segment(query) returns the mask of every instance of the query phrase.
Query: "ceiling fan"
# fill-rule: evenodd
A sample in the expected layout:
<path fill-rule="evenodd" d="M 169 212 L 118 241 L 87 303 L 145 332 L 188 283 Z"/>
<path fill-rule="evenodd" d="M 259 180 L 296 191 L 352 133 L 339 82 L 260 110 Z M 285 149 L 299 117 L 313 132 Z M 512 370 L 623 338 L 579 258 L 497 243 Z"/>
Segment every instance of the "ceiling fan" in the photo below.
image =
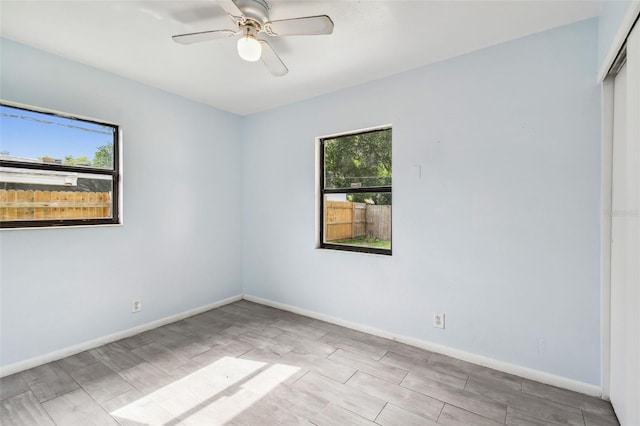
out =
<path fill-rule="evenodd" d="M 248 61 L 256 61 L 261 59 L 268 70 L 275 76 L 284 76 L 289 71 L 284 63 L 266 40 L 258 38 L 258 33 L 265 33 L 270 36 L 313 35 L 332 34 L 334 25 L 330 17 L 326 15 L 312 16 L 280 20 L 270 21 L 268 12 L 270 8 L 265 0 L 219 0 L 218 2 L 234 23 L 235 29 L 222 29 L 175 35 L 171 38 L 176 42 L 182 44 L 190 44 L 241 35 L 237 42 L 238 53 L 241 58 Z"/>

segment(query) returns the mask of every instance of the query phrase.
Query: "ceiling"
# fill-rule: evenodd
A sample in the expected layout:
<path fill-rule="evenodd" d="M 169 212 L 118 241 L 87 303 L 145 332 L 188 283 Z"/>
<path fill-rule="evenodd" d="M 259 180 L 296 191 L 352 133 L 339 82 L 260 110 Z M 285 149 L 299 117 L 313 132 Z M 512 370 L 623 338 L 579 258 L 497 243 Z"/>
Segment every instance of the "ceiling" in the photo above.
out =
<path fill-rule="evenodd" d="M 265 36 L 290 70 L 285 77 L 273 77 L 260 62 L 250 63 L 238 58 L 234 39 L 224 39 L 186 46 L 172 42 L 171 35 L 215 29 L 232 28 L 232 22 L 216 1 L 163 0 L 151 1 L 66 1 L 0 0 L 0 36 L 7 38 L 197 101 L 234 113 L 245 115 L 309 98 L 456 56 L 488 46 L 598 15 L 603 0 L 507 1 L 403 0 L 270 0 L 270 20 L 325 14 L 329 15 L 335 23 L 334 34 L 322 36 L 272 37 Z"/>

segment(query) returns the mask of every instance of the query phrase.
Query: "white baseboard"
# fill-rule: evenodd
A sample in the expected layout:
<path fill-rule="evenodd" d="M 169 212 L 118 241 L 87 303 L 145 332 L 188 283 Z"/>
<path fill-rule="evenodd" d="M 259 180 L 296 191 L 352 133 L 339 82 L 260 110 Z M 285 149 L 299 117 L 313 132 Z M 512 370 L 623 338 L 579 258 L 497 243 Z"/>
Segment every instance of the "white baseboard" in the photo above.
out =
<path fill-rule="evenodd" d="M 119 340 L 171 323 L 238 301 L 242 299 L 244 295 L 240 294 L 225 299 L 157 320 L 138 326 L 69 347 L 5 366 L 0 369 L 0 377 L 2 377 L 57 360 Z"/>
<path fill-rule="evenodd" d="M 339 318 L 281 303 L 255 296 L 244 294 L 245 300 L 272 307 L 313 318 L 377 336 L 448 356 L 468 362 L 522 377 L 528 379 L 592 396 L 601 397 L 602 393 L 601 387 L 530 368 L 471 353 L 420 339 L 395 334 L 380 329 L 344 320 Z"/>

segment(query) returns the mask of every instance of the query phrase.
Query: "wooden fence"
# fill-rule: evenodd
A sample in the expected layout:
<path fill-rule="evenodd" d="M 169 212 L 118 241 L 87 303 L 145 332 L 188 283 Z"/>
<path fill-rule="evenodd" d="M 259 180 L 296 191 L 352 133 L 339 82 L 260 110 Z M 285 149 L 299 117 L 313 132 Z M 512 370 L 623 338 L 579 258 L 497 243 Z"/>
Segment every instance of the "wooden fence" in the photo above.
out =
<path fill-rule="evenodd" d="M 21 220 L 66 219 L 111 218 L 111 194 L 107 192 L 90 192 L 22 190 L 8 190 L 0 189 L 0 221 Z"/>
<path fill-rule="evenodd" d="M 381 240 L 391 240 L 391 206 L 379 206 L 360 203 L 337 201 L 325 201 L 325 231 L 324 240 L 328 242 L 354 238 L 364 236 Z"/>
<path fill-rule="evenodd" d="M 375 238 L 379 240 L 391 240 L 391 205 L 370 205 L 369 203 L 366 207 L 366 232 L 367 238 Z"/>
<path fill-rule="evenodd" d="M 325 235 L 324 237 L 325 241 L 333 241 L 353 238 L 366 235 L 366 204 L 362 203 L 358 203 L 337 201 L 325 201 Z"/>

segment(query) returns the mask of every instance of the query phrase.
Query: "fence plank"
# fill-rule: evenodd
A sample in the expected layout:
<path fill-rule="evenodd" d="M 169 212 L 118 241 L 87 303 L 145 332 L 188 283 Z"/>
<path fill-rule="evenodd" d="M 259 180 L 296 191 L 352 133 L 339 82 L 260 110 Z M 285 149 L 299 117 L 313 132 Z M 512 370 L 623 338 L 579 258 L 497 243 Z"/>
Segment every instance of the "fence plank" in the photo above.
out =
<path fill-rule="evenodd" d="M 367 238 L 375 238 L 381 240 L 391 240 L 391 205 L 366 205 L 366 232 Z"/>
<path fill-rule="evenodd" d="M 111 196 L 109 192 L 100 192 L 102 193 L 73 191 L 8 190 L 2 189 L 0 193 L 0 221 L 21 220 L 66 219 L 93 218 L 104 218 L 111 217 Z"/>
<path fill-rule="evenodd" d="M 366 235 L 366 203 L 353 203 L 355 211 L 354 222 L 354 237 L 358 237 Z"/>
<path fill-rule="evenodd" d="M 353 221 L 352 206 L 350 202 L 330 201 L 325 201 L 325 241 L 333 241 L 350 238 L 352 233 L 352 225 Z"/>
<path fill-rule="evenodd" d="M 366 205 L 363 203 L 358 203 L 338 201 L 325 201 L 325 210 L 324 214 L 325 222 L 325 235 L 324 239 L 326 242 L 350 239 L 357 237 L 366 235 Z"/>
<path fill-rule="evenodd" d="M 7 202 L 7 190 L 1 189 L 0 190 L 0 206 L 1 206 Z M 7 208 L 4 207 L 0 207 L 0 220 L 6 220 L 7 212 Z"/>

